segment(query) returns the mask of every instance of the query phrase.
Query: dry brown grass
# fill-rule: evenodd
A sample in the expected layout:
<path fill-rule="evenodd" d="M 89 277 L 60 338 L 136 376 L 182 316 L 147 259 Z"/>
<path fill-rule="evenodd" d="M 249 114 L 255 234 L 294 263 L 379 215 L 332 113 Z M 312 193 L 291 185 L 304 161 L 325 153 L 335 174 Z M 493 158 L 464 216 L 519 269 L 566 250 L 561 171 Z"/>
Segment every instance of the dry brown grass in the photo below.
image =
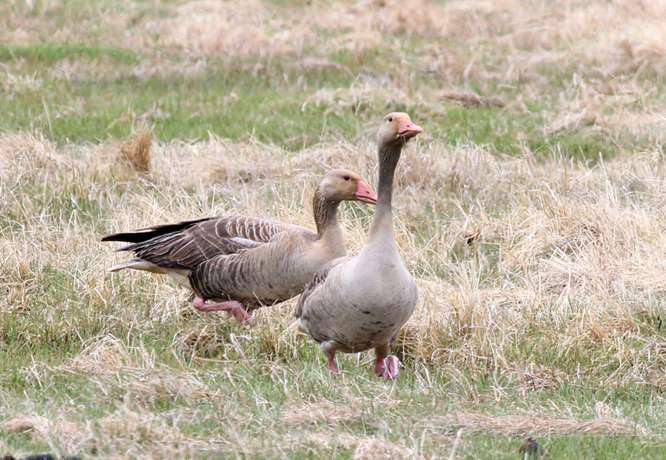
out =
<path fill-rule="evenodd" d="M 639 384 L 662 388 L 666 341 L 645 330 L 660 313 L 659 299 L 666 281 L 663 275 L 665 164 L 658 149 L 588 166 L 565 159 L 502 158 L 474 146 L 449 147 L 435 142 L 418 142 L 408 148 L 398 174 L 396 230 L 403 257 L 416 277 L 421 295 L 417 309 L 395 346 L 418 384 L 429 389 L 434 365 L 452 385 L 467 388 L 469 401 L 480 401 L 485 397 L 469 385 L 470 375 L 483 376 L 493 368 L 497 397 L 555 390 L 565 385 L 592 380 L 608 388 Z M 58 147 L 41 137 L 13 134 L 0 136 L 2 211 L 19 225 L 2 238 L 2 314 L 34 315 L 64 335 L 76 336 L 90 327 L 104 331 L 59 367 L 36 364 L 23 372 L 32 380 L 47 383 L 54 374 L 73 375 L 86 380 L 101 398 L 121 397 L 122 404 L 92 426 L 60 407 L 38 411 L 33 415 L 49 421 L 47 428 L 33 422 L 34 439 L 75 450 L 104 445 L 108 452 L 124 452 L 122 445 L 134 445 L 136 455 L 177 455 L 242 447 L 247 452 L 273 452 L 239 430 L 204 438 L 187 434 L 186 427 L 161 420 L 150 408 L 175 401 L 194 411 L 193 403 L 225 406 L 246 393 L 235 388 L 232 398 L 210 386 L 205 374 L 164 364 L 138 337 L 154 328 L 175 328 L 172 351 L 178 362 L 206 363 L 206 355 L 220 353 L 220 372 L 241 388 L 251 382 L 224 369 L 237 359 L 264 363 L 261 367 L 279 386 L 288 380 L 288 365 L 302 360 L 302 348 L 315 346 L 294 334 L 291 304 L 258 312 L 254 329 L 230 334 L 219 329 L 220 317 L 191 315 L 184 293 L 162 279 L 133 273 L 107 277 L 105 269 L 120 258 L 96 241 L 104 233 L 198 216 L 240 212 L 311 226 L 309 202 L 312 189 L 325 169 L 344 165 L 371 179 L 376 175 L 373 144 L 323 144 L 294 155 L 256 143 L 240 144 L 214 139 L 204 143 L 156 143 L 150 177 L 137 176 L 118 163 L 113 144 Z M 401 410 L 401 402 L 388 395 L 364 399 L 349 397 L 346 403 L 293 400 L 280 420 L 301 432 L 298 445 L 310 449 L 328 435 L 330 445 L 355 450 L 357 457 L 409 456 L 413 446 L 351 433 L 346 427 L 357 423 L 380 429 L 384 415 Z M 471 432 L 560 434 L 651 434 L 613 411 L 592 420 L 542 412 L 537 415 L 523 412 L 500 417 L 461 411 L 429 421 L 429 426 L 450 434 L 459 428 Z M 51 269 L 66 273 L 65 298 L 47 310 L 35 303 L 34 292 L 41 292 L 43 274 Z M 351 253 L 363 244 L 370 209 L 346 205 L 343 214 Z M 86 218 L 77 207 L 64 211 L 74 202 L 98 207 L 100 217 Z M 369 356 L 341 365 L 348 372 L 371 365 Z M 130 327 L 133 345 L 113 334 L 118 327 Z M 225 408 L 223 423 L 234 425 L 241 414 Z M 25 341 L 41 341 L 39 330 L 27 329 L 21 334 Z M 237 172 L 253 163 L 267 165 L 239 179 Z M 529 344 L 535 340 L 542 344 L 543 355 Z M 321 424 L 339 431 L 321 434 Z M 62 444 L 61 432 L 74 433 Z M 29 412 L 13 409 L 16 418 Z M 338 438 L 340 429 L 351 438 Z"/>
<path fill-rule="evenodd" d="M 597 1 L 581 4 L 572 0 L 556 2 L 504 0 L 500 1 L 440 2 L 425 0 L 376 0 L 328 2 L 317 1 L 278 6 L 256 0 L 233 4 L 203 0 L 162 4 L 157 1 L 152 9 L 133 1 L 124 2 L 121 8 L 92 6 L 78 10 L 76 27 L 62 28 L 47 19 L 69 11 L 61 0 L 39 3 L 11 0 L 4 5 L 0 38 L 7 43 L 40 42 L 47 38 L 55 42 L 84 42 L 91 31 L 103 35 L 105 43 L 132 48 L 138 46 L 150 50 L 166 46 L 183 48 L 191 52 L 225 57 L 252 56 L 301 55 L 307 49 L 323 56 L 340 49 L 359 51 L 381 45 L 400 51 L 400 41 L 406 37 L 425 40 L 427 45 L 422 57 L 425 69 L 466 78 L 493 75 L 510 79 L 535 78 L 535 70 L 544 66 L 590 66 L 607 74 L 664 69 L 666 54 L 663 26 L 666 10 L 662 0 L 611 3 Z M 92 25 L 104 19 L 104 27 Z M 159 7 L 163 14 L 155 14 Z"/>
<path fill-rule="evenodd" d="M 418 278 L 421 293 L 417 313 L 405 330 L 401 342 L 411 359 L 480 366 L 489 361 L 505 367 L 507 346 L 528 337 L 533 328 L 540 328 L 564 349 L 583 350 L 592 347 L 606 350 L 608 362 L 625 353 L 626 340 L 644 341 L 645 351 L 627 358 L 646 373 L 663 365 L 662 358 L 644 355 L 660 344 L 639 334 L 641 314 L 656 315 L 656 299 L 665 281 L 660 253 L 664 246 L 662 204 L 664 166 L 659 152 L 632 155 L 589 167 L 558 158 L 537 163 L 528 158 L 497 158 L 477 148 L 453 148 L 434 143 L 411 146 L 401 166 L 396 227 L 404 258 Z M 154 162 L 150 181 L 120 187 L 134 192 L 117 195 L 118 180 L 127 180 L 122 171 L 113 166 L 113 156 L 104 156 L 104 147 L 79 147 L 73 156 L 38 138 L 7 135 L 0 139 L 0 158 L 13 166 L 2 170 L 7 185 L 30 177 L 39 184 L 47 180 L 52 194 L 75 188 L 107 211 L 102 232 L 133 228 L 196 216 L 236 212 L 272 217 L 310 226 L 309 192 L 326 168 L 344 166 L 374 178 L 373 146 L 330 145 L 313 148 L 291 158 L 279 149 L 249 144 L 241 146 L 247 165 L 233 164 L 240 145 L 213 140 L 201 145 L 177 143 L 156 146 L 159 160 Z M 100 236 L 76 220 L 61 230 L 54 218 L 38 219 L 38 205 L 31 196 L 5 195 L 3 207 L 19 215 L 25 229 L 6 244 L 6 269 L 18 279 L 27 279 L 47 263 L 68 271 L 74 265 L 93 263 L 76 275 L 83 290 L 90 289 L 92 303 L 113 296 L 113 285 L 101 275 L 115 256 L 94 241 Z M 363 242 L 365 230 L 358 220 L 345 218 L 350 251 L 356 251 Z M 155 308 L 165 320 L 180 314 L 182 297 L 177 296 L 167 309 Z M 271 166 L 240 177 L 237 171 L 259 158 Z M 289 324 L 289 307 L 266 312 L 268 322 L 279 316 L 282 325 Z M 164 306 L 164 284 L 156 280 L 154 294 Z M 11 286 L 9 297 L 21 298 L 27 286 Z M 276 330 L 268 341 L 293 340 Z M 286 177 L 296 177 L 305 187 L 291 187 Z M 438 217 L 423 217 L 424 208 L 433 209 Z M 125 282 L 139 279 L 139 275 L 127 274 Z M 220 164 L 216 173 L 204 165 Z M 475 241 L 469 244 L 469 231 L 476 233 Z M 42 225 L 51 226 L 52 232 L 42 233 Z M 159 190 L 148 199 L 145 190 Z M 484 278 L 490 269 L 497 275 Z"/>
<path fill-rule="evenodd" d="M 488 97 L 484 97 L 472 92 L 457 92 L 449 91 L 443 93 L 442 97 L 456 102 L 465 107 L 476 107 L 480 106 L 493 107 L 504 107 L 505 103 L 500 98 L 492 96 Z"/>
<path fill-rule="evenodd" d="M 323 55 L 342 49 L 360 52 L 369 48 L 388 45 L 395 51 L 400 51 L 400 39 L 405 36 L 429 41 L 430 45 L 422 56 L 424 68 L 451 76 L 481 80 L 490 76 L 511 80 L 537 77 L 537 70 L 545 66 L 589 65 L 606 73 L 629 72 L 663 69 L 666 55 L 661 25 L 666 13 L 662 2 L 592 2 L 584 6 L 572 1 L 552 3 L 537 1 L 526 3 L 513 0 L 494 2 L 437 2 L 422 0 L 397 1 L 385 0 L 357 2 L 311 2 L 307 5 L 277 8 L 260 1 L 245 2 L 233 9 L 220 2 L 197 1 L 174 7 L 173 16 L 139 25 L 159 37 L 159 44 L 183 47 L 191 51 L 227 57 L 250 55 L 269 56 L 304 53 L 307 44 Z M 331 37 L 322 40 L 321 31 L 327 32 Z"/>
<path fill-rule="evenodd" d="M 346 432 L 345 428 L 356 423 L 361 423 L 371 426 L 382 427 L 382 413 L 396 407 L 400 403 L 384 395 L 373 401 L 351 395 L 347 395 L 344 402 L 321 401 L 316 403 L 306 403 L 296 400 L 288 404 L 282 416 L 282 422 L 291 427 L 298 429 L 299 439 L 293 441 L 310 445 L 317 445 L 340 446 L 353 449 L 353 459 L 361 459 L 415 458 L 415 452 L 410 448 L 382 437 L 356 436 Z"/>
<path fill-rule="evenodd" d="M 399 404 L 397 400 L 393 400 L 385 395 L 381 395 L 370 404 L 364 399 L 348 395 L 344 404 L 340 404 L 329 401 L 322 401 L 303 404 L 300 400 L 288 405 L 282 416 L 282 421 L 289 425 L 315 425 L 321 423 L 330 426 L 349 424 L 363 420 L 367 423 L 376 423 L 380 417 L 380 411 L 389 410 Z"/>
<path fill-rule="evenodd" d="M 454 413 L 441 417 L 435 417 L 430 421 L 433 431 L 443 430 L 449 432 L 461 429 L 467 432 L 493 432 L 513 436 L 524 436 L 528 435 L 543 436 L 579 434 L 602 434 L 619 435 L 623 434 L 642 435 L 646 434 L 645 430 L 633 423 L 624 419 L 602 417 L 590 420 L 579 420 L 568 418 L 555 418 L 542 415 L 523 415 L 489 416 L 484 414 L 466 413 Z"/>
<path fill-rule="evenodd" d="M 39 416 L 21 416 L 8 420 L 0 426 L 0 430 L 19 432 L 29 432 L 33 439 L 43 442 L 55 449 L 72 452 L 81 451 L 104 455 L 108 458 L 162 458 L 166 456 L 188 456 L 196 452 L 210 452 L 220 448 L 226 442 L 209 438 L 205 440 L 190 436 L 173 427 L 161 417 L 152 415 L 144 411 L 138 412 L 127 406 L 121 406 L 116 412 L 100 419 L 94 423 L 72 423 L 64 419 L 70 414 L 59 414 L 58 418 L 52 420 Z"/>

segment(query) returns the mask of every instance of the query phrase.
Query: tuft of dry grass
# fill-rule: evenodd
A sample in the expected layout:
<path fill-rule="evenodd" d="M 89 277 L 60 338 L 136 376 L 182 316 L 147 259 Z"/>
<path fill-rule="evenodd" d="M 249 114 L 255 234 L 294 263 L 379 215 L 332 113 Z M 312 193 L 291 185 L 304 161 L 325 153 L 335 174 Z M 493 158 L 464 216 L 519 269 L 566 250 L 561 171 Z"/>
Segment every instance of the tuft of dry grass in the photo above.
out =
<path fill-rule="evenodd" d="M 18 416 L 7 420 L 6 420 L 0 424 L 0 429 L 10 433 L 21 433 L 31 431 L 44 431 L 44 427 L 49 423 L 44 417 L 34 416 Z"/>
<path fill-rule="evenodd" d="M 51 444 L 55 444 L 67 447 L 73 449 L 79 449 L 88 441 L 87 436 L 83 431 L 80 426 L 67 420 L 65 415 L 61 413 L 59 417 L 52 419 L 38 415 L 29 415 L 21 414 L 13 417 L 0 423 L 0 432 L 24 434 L 29 434 L 31 438 Z"/>
<path fill-rule="evenodd" d="M 513 436 L 525 436 L 529 435 L 544 436 L 581 434 L 592 435 L 606 434 L 613 435 L 628 434 L 646 436 L 646 432 L 643 428 L 627 420 L 609 417 L 601 417 L 591 420 L 579 420 L 568 418 L 555 418 L 542 415 L 521 415 L 489 416 L 485 414 L 471 413 L 452 413 L 445 416 L 433 418 L 430 422 L 433 430 L 457 431 L 461 429 L 468 432 L 493 432 Z"/>
<path fill-rule="evenodd" d="M 64 369 L 69 371 L 80 372 L 92 375 L 102 375 L 115 374 L 125 368 L 132 367 L 154 367 L 153 359 L 142 350 L 143 352 L 139 362 L 135 362 L 126 348 L 119 339 L 111 335 L 106 335 L 101 337 L 96 338 L 77 355 L 64 365 Z"/>
<path fill-rule="evenodd" d="M 499 97 L 493 96 L 483 97 L 473 92 L 467 92 L 447 91 L 442 94 L 442 98 L 454 101 L 465 107 L 477 107 L 481 106 L 490 107 L 504 107 L 505 103 Z"/>
<path fill-rule="evenodd" d="M 368 418 L 369 412 L 374 412 L 373 407 L 365 407 L 365 401 L 350 396 L 346 401 L 346 404 L 339 404 L 329 401 L 320 401 L 316 403 L 307 403 L 309 404 L 296 403 L 289 405 L 282 415 L 282 421 L 289 425 L 315 425 L 320 423 L 324 423 L 329 426 L 348 424 Z M 375 401 L 375 404 L 387 410 L 395 406 L 398 402 L 384 397 Z"/>
<path fill-rule="evenodd" d="M 354 452 L 352 459 L 357 460 L 378 460 L 401 459 L 412 459 L 417 457 L 411 449 L 387 441 L 387 440 L 373 438 L 360 441 Z"/>
<path fill-rule="evenodd" d="M 150 170 L 151 160 L 152 132 L 146 128 L 142 128 L 130 139 L 121 144 L 119 151 L 119 156 L 120 160 L 128 164 L 131 168 L 140 173 L 146 173 Z"/>

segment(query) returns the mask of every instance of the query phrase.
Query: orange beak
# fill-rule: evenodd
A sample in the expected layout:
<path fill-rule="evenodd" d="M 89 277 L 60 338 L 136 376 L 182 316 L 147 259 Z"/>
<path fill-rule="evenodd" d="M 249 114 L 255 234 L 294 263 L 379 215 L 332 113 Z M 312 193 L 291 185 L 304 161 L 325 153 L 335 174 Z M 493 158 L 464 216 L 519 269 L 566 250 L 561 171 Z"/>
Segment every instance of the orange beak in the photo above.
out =
<path fill-rule="evenodd" d="M 358 181 L 357 188 L 354 194 L 355 199 L 358 201 L 364 202 L 372 204 L 376 204 L 378 198 L 376 194 L 370 187 L 370 186 L 362 181 Z"/>
<path fill-rule="evenodd" d="M 398 132 L 398 136 L 405 139 L 409 139 L 423 132 L 423 129 L 409 120 L 400 120 Z"/>

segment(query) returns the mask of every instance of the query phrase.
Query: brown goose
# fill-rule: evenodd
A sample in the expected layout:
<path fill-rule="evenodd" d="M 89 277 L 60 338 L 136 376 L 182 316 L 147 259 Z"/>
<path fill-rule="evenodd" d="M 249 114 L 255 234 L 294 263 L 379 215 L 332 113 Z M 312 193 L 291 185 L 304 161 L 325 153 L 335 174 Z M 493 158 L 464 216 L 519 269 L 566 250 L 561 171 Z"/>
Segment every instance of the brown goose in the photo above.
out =
<path fill-rule="evenodd" d="M 120 241 L 133 243 L 118 250 L 134 252 L 136 258 L 112 267 L 112 272 L 128 268 L 169 275 L 195 292 L 193 306 L 201 311 L 226 311 L 243 323 L 248 321 L 253 310 L 265 305 L 273 305 L 298 295 L 316 271 L 328 262 L 346 253 L 342 230 L 337 220 L 337 209 L 342 200 L 352 200 L 375 204 L 377 199 L 371 188 L 356 174 L 350 171 L 337 169 L 326 174 L 314 194 L 313 209 L 317 232 L 295 225 L 289 225 L 267 220 L 236 216 L 208 218 L 152 227 L 134 232 L 113 234 L 105 237 L 101 241 Z"/>
<path fill-rule="evenodd" d="M 374 217 L 366 244 L 356 257 L 341 257 L 330 262 L 317 273 L 306 287 L 297 304 L 296 317 L 300 319 L 300 328 L 318 341 L 327 357 L 327 366 L 334 373 L 339 372 L 334 358 L 337 351 L 349 353 L 359 352 L 374 348 L 376 356 L 375 373 L 388 379 L 394 379 L 398 374 L 399 360 L 394 356 L 389 356 L 390 346 L 400 329 L 413 313 L 417 298 L 416 284 L 402 262 L 394 237 L 392 223 L 392 194 L 394 174 L 402 149 L 408 140 L 422 132 L 421 128 L 413 123 L 407 113 L 391 113 L 385 116 L 378 134 L 378 155 L 379 163 L 378 200 Z"/>

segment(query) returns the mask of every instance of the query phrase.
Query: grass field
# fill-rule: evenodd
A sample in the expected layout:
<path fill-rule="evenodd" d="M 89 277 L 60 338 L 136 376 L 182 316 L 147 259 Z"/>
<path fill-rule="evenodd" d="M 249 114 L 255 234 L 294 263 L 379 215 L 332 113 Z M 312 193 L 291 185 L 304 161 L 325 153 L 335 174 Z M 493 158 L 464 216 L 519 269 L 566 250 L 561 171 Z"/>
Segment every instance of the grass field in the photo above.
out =
<path fill-rule="evenodd" d="M 520 459 L 519 447 L 529 435 L 541 445 L 545 458 L 663 458 L 666 444 L 666 162 L 663 145 L 666 135 L 666 3 L 657 0 L 604 2 L 365 0 L 360 2 L 290 1 L 6 0 L 0 3 L 0 455 L 46 452 L 90 458 L 434 458 Z M 397 381 L 388 383 L 374 378 L 369 354 L 341 356 L 342 377 L 331 379 L 316 345 L 295 331 L 292 315 L 294 301 L 258 313 L 250 329 L 221 315 L 196 313 L 184 292 L 166 280 L 139 273 L 106 274 L 107 268 L 124 257 L 98 241 L 106 233 L 201 216 L 236 213 L 275 218 L 311 227 L 310 197 L 319 177 L 330 167 L 347 167 L 376 182 L 374 132 L 383 113 L 406 110 L 427 132 L 407 148 L 398 170 L 396 231 L 402 253 L 421 290 L 416 312 L 394 349 L 405 365 Z M 345 204 L 343 214 L 350 253 L 360 249 L 373 212 L 368 206 Z M 147 131 L 153 134 L 148 172 L 123 159 Z"/>

